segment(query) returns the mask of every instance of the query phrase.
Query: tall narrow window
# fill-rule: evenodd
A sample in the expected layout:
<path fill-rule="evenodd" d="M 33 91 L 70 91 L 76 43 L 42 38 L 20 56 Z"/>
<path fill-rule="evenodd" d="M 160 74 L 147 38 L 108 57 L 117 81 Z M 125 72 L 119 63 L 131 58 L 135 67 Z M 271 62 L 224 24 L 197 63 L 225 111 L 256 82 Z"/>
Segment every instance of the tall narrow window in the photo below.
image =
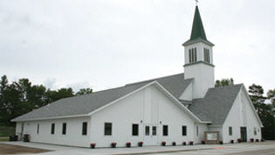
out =
<path fill-rule="evenodd" d="M 168 136 L 168 125 L 163 125 L 163 136 Z"/>
<path fill-rule="evenodd" d="M 187 126 L 182 126 L 182 136 L 186 136 L 187 134 Z"/>
<path fill-rule="evenodd" d="M 82 125 L 82 135 L 87 135 L 87 122 L 83 122 Z"/>
<path fill-rule="evenodd" d="M 112 123 L 105 123 L 105 126 L 104 129 L 105 127 L 104 131 L 104 135 L 105 135 L 107 136 L 112 135 Z"/>
<path fill-rule="evenodd" d="M 257 129 L 258 128 L 254 127 L 254 135 L 257 135 Z"/>
<path fill-rule="evenodd" d="M 51 134 L 54 134 L 55 132 L 55 123 L 52 123 L 51 126 Z"/>
<path fill-rule="evenodd" d="M 66 125 L 67 127 L 66 123 L 63 123 L 62 126 L 62 134 L 65 135 L 66 133 Z"/>
<path fill-rule="evenodd" d="M 204 61 L 208 63 L 210 63 L 210 55 L 209 50 L 210 49 L 204 48 Z"/>
<path fill-rule="evenodd" d="M 199 134 L 199 126 L 196 126 L 197 137 Z"/>
<path fill-rule="evenodd" d="M 193 49 L 189 49 L 189 62 L 192 63 L 197 61 L 197 52 L 196 48 L 191 48 Z"/>
<path fill-rule="evenodd" d="M 150 135 L 150 127 L 149 126 L 145 126 L 145 134 L 146 136 Z"/>
<path fill-rule="evenodd" d="M 138 124 L 132 124 L 132 135 L 134 136 L 138 136 L 139 131 L 138 128 L 139 130 Z"/>
<path fill-rule="evenodd" d="M 232 136 L 233 131 L 231 126 L 229 126 L 229 136 Z"/>
<path fill-rule="evenodd" d="M 152 126 L 152 135 L 155 136 L 157 135 L 157 127 L 156 126 Z"/>
<path fill-rule="evenodd" d="M 39 124 L 37 124 L 37 134 L 39 134 Z"/>

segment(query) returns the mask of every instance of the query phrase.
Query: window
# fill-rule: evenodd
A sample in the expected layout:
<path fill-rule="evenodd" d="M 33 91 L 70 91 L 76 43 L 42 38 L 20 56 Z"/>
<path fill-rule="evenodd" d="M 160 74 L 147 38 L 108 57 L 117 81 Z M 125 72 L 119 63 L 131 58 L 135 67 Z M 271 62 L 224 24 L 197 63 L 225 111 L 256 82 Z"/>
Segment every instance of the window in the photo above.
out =
<path fill-rule="evenodd" d="M 134 136 L 138 136 L 139 130 L 139 128 L 138 124 L 132 124 L 132 135 Z"/>
<path fill-rule="evenodd" d="M 55 124 L 53 122 L 51 125 L 51 134 L 54 134 L 55 132 Z"/>
<path fill-rule="evenodd" d="M 66 123 L 63 123 L 62 126 L 62 134 L 65 135 L 66 133 Z"/>
<path fill-rule="evenodd" d="M 152 134 L 153 136 L 157 135 L 157 130 L 156 126 L 153 126 L 152 129 Z"/>
<path fill-rule="evenodd" d="M 168 125 L 163 125 L 163 136 L 168 136 Z"/>
<path fill-rule="evenodd" d="M 229 134 L 231 137 L 233 132 L 231 131 L 233 131 L 231 125 L 229 128 Z"/>
<path fill-rule="evenodd" d="M 209 49 L 205 48 L 204 49 L 204 61 L 208 63 L 210 63 L 210 58 Z"/>
<path fill-rule="evenodd" d="M 196 48 L 191 48 L 193 49 L 189 49 L 189 62 L 192 63 L 197 61 L 197 55 Z"/>
<path fill-rule="evenodd" d="M 109 136 L 107 135 L 112 135 L 112 123 L 105 123 L 105 126 L 104 135 Z"/>
<path fill-rule="evenodd" d="M 196 126 L 196 131 L 198 137 L 199 134 L 199 126 Z"/>
<path fill-rule="evenodd" d="M 37 124 L 37 134 L 39 134 L 39 124 Z"/>
<path fill-rule="evenodd" d="M 87 122 L 83 122 L 82 125 L 82 135 L 87 135 Z"/>
<path fill-rule="evenodd" d="M 145 126 L 145 134 L 146 136 L 150 135 L 150 127 L 149 126 Z"/>
<path fill-rule="evenodd" d="M 182 136 L 186 136 L 187 134 L 187 126 L 182 126 Z"/>
<path fill-rule="evenodd" d="M 254 135 L 257 135 L 257 129 L 258 128 L 254 127 Z"/>

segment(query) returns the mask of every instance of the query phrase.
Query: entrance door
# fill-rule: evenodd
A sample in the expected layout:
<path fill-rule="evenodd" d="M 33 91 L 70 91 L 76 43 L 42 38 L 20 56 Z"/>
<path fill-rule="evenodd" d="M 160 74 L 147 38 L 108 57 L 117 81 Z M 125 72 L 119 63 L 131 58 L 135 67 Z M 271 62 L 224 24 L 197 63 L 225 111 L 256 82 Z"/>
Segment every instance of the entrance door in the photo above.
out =
<path fill-rule="evenodd" d="M 145 124 L 144 129 L 144 145 L 157 145 L 157 127 L 158 126 L 154 125 Z"/>
<path fill-rule="evenodd" d="M 247 131 L 246 127 L 242 127 L 240 128 L 241 132 L 240 130 L 241 134 L 242 143 L 243 142 L 247 142 Z"/>

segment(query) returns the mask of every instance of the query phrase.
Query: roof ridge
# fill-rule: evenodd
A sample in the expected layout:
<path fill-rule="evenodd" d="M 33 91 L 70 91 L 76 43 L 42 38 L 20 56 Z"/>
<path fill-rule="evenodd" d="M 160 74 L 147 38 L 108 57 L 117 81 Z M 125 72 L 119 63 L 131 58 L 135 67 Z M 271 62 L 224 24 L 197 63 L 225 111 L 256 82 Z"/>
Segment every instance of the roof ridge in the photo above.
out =
<path fill-rule="evenodd" d="M 170 77 L 178 75 L 181 75 L 185 73 L 177 73 L 179 74 L 175 74 L 161 77 L 151 79 L 147 80 L 145 80 L 137 82 L 129 83 L 124 86 L 129 86 L 137 84 L 140 84 L 146 82 L 155 81 L 159 79 Z"/>

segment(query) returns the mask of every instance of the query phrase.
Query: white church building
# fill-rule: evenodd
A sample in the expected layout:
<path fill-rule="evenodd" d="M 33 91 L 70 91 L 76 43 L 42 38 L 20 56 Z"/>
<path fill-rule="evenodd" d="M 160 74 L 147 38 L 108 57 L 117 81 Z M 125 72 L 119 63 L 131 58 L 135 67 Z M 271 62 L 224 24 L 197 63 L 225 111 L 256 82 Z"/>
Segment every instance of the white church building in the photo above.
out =
<path fill-rule="evenodd" d="M 31 142 L 47 143 L 72 146 L 89 147 L 91 143 L 95 143 L 97 147 L 110 147 L 111 143 L 117 143 L 117 147 L 125 147 L 127 142 L 130 142 L 132 146 L 137 146 L 139 142 L 143 142 L 143 145 L 160 145 L 165 140 L 166 145 L 170 145 L 174 142 L 178 145 L 182 145 L 183 142 L 196 144 L 200 143 L 204 140 L 214 140 L 219 142 L 228 143 L 232 140 L 242 139 L 242 141 L 249 141 L 250 138 L 261 139 L 261 129 L 263 126 L 248 95 L 248 93 L 243 84 L 234 85 L 216 88 L 214 86 L 213 42 L 208 41 L 204 30 L 198 7 L 196 5 L 191 35 L 190 39 L 183 44 L 184 48 L 184 73 L 157 78 L 140 82 L 128 84 L 122 87 L 115 88 L 96 92 L 90 94 L 62 99 L 18 117 L 12 120 L 16 125 L 16 134 L 20 137 L 25 134 L 29 134 Z"/>

